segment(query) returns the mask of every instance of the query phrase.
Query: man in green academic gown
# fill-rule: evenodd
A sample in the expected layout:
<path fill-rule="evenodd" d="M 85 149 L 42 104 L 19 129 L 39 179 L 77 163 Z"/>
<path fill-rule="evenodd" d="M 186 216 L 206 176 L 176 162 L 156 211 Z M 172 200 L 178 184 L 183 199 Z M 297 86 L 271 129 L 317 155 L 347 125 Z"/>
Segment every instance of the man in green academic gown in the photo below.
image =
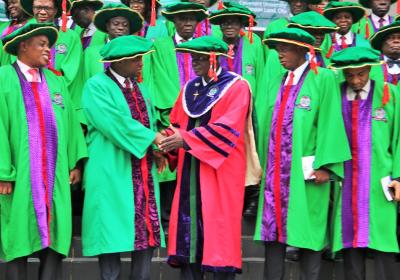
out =
<path fill-rule="evenodd" d="M 400 79 L 400 22 L 396 21 L 391 24 L 387 25 L 380 29 L 371 37 L 370 41 L 372 47 L 382 53 L 381 58 L 381 65 L 372 66 L 371 72 L 371 76 L 373 79 L 390 83 L 399 87 L 400 85 L 399 81 Z"/>
<path fill-rule="evenodd" d="M 300 248 L 300 268 L 301 279 L 313 280 L 319 278 L 322 251 L 328 244 L 328 216 L 330 189 L 329 178 L 343 177 L 343 162 L 351 158 L 340 110 L 340 99 L 338 90 L 334 86 L 335 76 L 332 70 L 316 67 L 316 61 L 306 59 L 306 53 L 312 51 L 315 38 L 305 31 L 297 28 L 287 28 L 271 34 L 263 41 L 278 51 L 281 64 L 287 71 L 278 78 L 263 81 L 264 88 L 260 86 L 256 106 L 257 120 L 263 120 L 257 123 L 258 148 L 259 156 L 264 172 L 261 185 L 258 216 L 256 221 L 255 240 L 265 241 L 265 279 L 283 279 L 285 251 L 286 245 Z"/>
<path fill-rule="evenodd" d="M 86 146 L 81 128 L 70 100 L 68 90 L 60 78 L 46 68 L 50 55 L 50 48 L 56 42 L 58 32 L 53 24 L 29 23 L 3 39 L 4 48 L 9 54 L 18 56 L 15 63 L 0 68 L 0 153 L 2 158 L 0 162 L 0 202 L 1 212 L 0 227 L 1 231 L 0 258 L 7 262 L 6 280 L 27 279 L 27 259 L 36 252 L 40 260 L 39 279 L 61 279 L 61 258 L 67 255 L 70 247 L 72 231 L 70 185 L 79 183 L 81 175 L 81 160 L 87 156 Z"/>
<path fill-rule="evenodd" d="M 153 107 L 147 88 L 137 81 L 143 66 L 142 57 L 152 51 L 152 42 L 139 36 L 122 36 L 112 40 L 101 49 L 102 61 L 110 64 L 105 71 L 94 76 L 85 84 L 82 100 L 88 129 L 87 138 L 89 150 L 89 159 L 85 167 L 84 182 L 85 196 L 82 233 L 83 251 L 84 256 L 98 255 L 102 279 L 109 280 L 119 279 L 121 269 L 120 252 L 130 252 L 132 257 L 130 279 L 150 280 L 151 261 L 154 249 L 164 245 L 164 235 L 160 220 L 159 190 L 155 160 L 158 158 L 157 147 L 163 137 L 157 130 Z"/>
<path fill-rule="evenodd" d="M 77 76 L 82 57 L 82 51 L 80 39 L 74 31 L 68 29 L 64 29 L 64 25 L 60 27 L 61 31 L 59 34 L 57 41 L 51 50 L 48 68 L 57 75 L 62 76 L 72 96 L 76 93 L 72 91 L 71 86 Z M 67 8 L 64 12 L 62 6 L 62 0 L 21 0 L 22 8 L 29 14 L 33 15 L 37 22 L 41 22 L 54 23 L 56 19 L 60 18 L 68 12 L 70 7 L 70 2 L 66 0 Z"/>
<path fill-rule="evenodd" d="M 397 279 L 395 264 L 395 254 L 399 252 L 399 246 L 396 233 L 397 223 L 397 203 L 400 199 L 400 105 L 398 101 L 398 92 L 395 86 L 370 78 L 371 66 L 380 64 L 379 52 L 370 48 L 362 47 L 352 47 L 336 53 L 332 56 L 331 67 L 344 72 L 345 82 L 339 84 L 342 102 L 342 112 L 349 144 L 351 148 L 352 159 L 345 162 L 344 167 L 344 180 L 342 185 L 335 185 L 333 220 L 333 251 L 343 250 L 345 280 L 366 279 L 366 267 L 367 253 L 373 255 L 375 279 L 384 280 Z"/>
<path fill-rule="evenodd" d="M 366 17 L 362 18 L 357 24 L 353 26 L 353 31 L 361 34 L 367 39 L 373 35 L 381 28 L 390 24 L 394 22 L 394 17 L 389 15 L 390 9 L 391 9 L 391 5 L 397 2 L 396 0 L 361 0 L 357 1 L 364 7 L 371 10 L 371 14 Z"/>
<path fill-rule="evenodd" d="M 96 12 L 98 10 L 103 6 L 103 2 L 99 0 L 72 0 L 70 12 L 75 26 L 74 30 L 78 35 L 80 37 L 83 50 L 84 50 L 91 45 L 104 44 L 104 40 L 106 39 L 106 34 L 102 32 L 96 32 L 97 30 L 93 22 L 93 19 Z"/>
<path fill-rule="evenodd" d="M 19 0 L 5 0 L 4 5 L 6 15 L 9 19 L 9 21 L 3 22 L 0 26 L 0 30 L 1 38 L 3 38 L 26 24 L 30 16 L 24 12 L 24 11 L 21 7 Z M 3 50 L 1 42 L 0 43 L 0 64 L 1 66 L 9 64 L 15 62 L 16 58 L 13 56 L 11 56 Z"/>

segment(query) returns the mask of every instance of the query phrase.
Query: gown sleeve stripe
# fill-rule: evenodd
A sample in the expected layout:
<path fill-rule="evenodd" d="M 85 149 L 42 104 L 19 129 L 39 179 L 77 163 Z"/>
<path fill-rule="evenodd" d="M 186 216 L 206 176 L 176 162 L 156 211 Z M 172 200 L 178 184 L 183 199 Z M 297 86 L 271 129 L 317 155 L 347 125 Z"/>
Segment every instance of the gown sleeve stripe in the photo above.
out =
<path fill-rule="evenodd" d="M 229 154 L 214 144 L 201 134 L 198 130 L 194 129 L 192 130 L 195 136 L 196 136 L 211 148 L 215 151 L 222 155 L 222 156 L 227 157 L 228 157 Z"/>
<path fill-rule="evenodd" d="M 231 133 L 237 137 L 241 136 L 240 135 L 240 133 L 236 130 L 225 124 L 221 123 L 214 123 L 214 125 L 221 127 L 227 130 Z"/>
<path fill-rule="evenodd" d="M 236 146 L 236 145 L 227 138 L 215 130 L 211 127 L 207 125 L 204 128 L 211 134 L 226 144 L 233 148 Z"/>

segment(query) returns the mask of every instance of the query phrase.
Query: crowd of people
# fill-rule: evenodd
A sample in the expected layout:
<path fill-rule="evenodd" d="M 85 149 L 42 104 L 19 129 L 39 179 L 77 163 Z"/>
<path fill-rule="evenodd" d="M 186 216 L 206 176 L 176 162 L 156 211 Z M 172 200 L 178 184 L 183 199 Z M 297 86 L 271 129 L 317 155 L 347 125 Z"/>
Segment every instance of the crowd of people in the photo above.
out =
<path fill-rule="evenodd" d="M 345 280 L 366 279 L 366 256 L 373 256 L 375 279 L 396 279 L 396 256 L 399 252 L 400 150 L 400 22 L 388 14 L 394 0 L 361 0 L 357 2 L 308 0 L 288 0 L 289 14 L 268 24 L 262 37 L 255 33 L 256 14 L 242 4 L 212 0 L 184 0 L 162 6 L 158 0 L 125 0 L 105 4 L 99 0 L 5 0 L 8 22 L 1 25 L 0 78 L 0 259 L 6 262 L 6 280 L 28 280 L 27 257 L 35 256 L 40 259 L 39 276 L 41 280 L 62 278 L 62 260 L 70 251 L 72 228 L 71 186 L 81 186 L 84 194 L 82 214 L 82 256 L 98 256 L 101 280 L 121 279 L 121 252 L 131 253 L 131 279 L 150 279 L 151 262 L 155 248 L 167 247 L 169 265 L 180 269 L 180 279 L 202 280 L 205 272 L 212 272 L 215 280 L 232 279 L 242 271 L 241 225 L 243 215 L 256 215 L 254 239 L 265 251 L 264 280 L 283 280 L 287 248 L 294 248 L 299 254 L 301 280 L 319 280 L 322 253 L 327 249 L 342 255 Z"/>

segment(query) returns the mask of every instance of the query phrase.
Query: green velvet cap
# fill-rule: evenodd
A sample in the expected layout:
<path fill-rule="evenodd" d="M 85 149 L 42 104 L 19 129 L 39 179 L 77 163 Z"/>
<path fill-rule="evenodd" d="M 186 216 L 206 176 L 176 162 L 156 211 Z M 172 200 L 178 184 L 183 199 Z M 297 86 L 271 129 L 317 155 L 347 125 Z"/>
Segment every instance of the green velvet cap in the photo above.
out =
<path fill-rule="evenodd" d="M 165 9 L 161 11 L 161 14 L 168 20 L 174 22 L 174 16 L 178 14 L 182 14 L 191 13 L 195 14 L 196 17 L 198 22 L 200 22 L 208 17 L 208 12 L 206 8 L 202 5 L 194 3 L 188 2 L 178 2 L 178 3 L 167 5 L 163 8 Z"/>
<path fill-rule="evenodd" d="M 220 39 L 212 36 L 202 36 L 186 42 L 176 45 L 176 51 L 181 52 L 185 52 L 198 53 L 208 55 L 210 55 L 210 53 L 214 53 L 216 56 L 221 55 L 228 56 L 227 53 L 229 48 L 227 43 Z"/>
<path fill-rule="evenodd" d="M 381 64 L 380 57 L 380 52 L 371 48 L 367 47 L 350 47 L 337 52 L 332 55 L 330 59 L 331 63 L 330 68 L 336 69 L 357 68 L 369 65 L 372 66 Z"/>
<path fill-rule="evenodd" d="M 153 43 L 149 40 L 145 38 L 139 36 L 131 35 L 127 35 L 118 37 L 110 41 L 100 50 L 100 54 L 102 58 L 101 62 L 115 62 L 134 58 L 138 56 L 142 56 L 147 54 L 153 52 Z"/>
<path fill-rule="evenodd" d="M 309 48 L 315 44 L 315 39 L 312 35 L 305 31 L 301 29 L 297 28 L 289 28 L 287 27 L 278 32 L 274 32 L 268 35 L 262 42 L 270 48 L 275 48 L 278 43 L 283 43 L 292 44 L 303 47 Z"/>
<path fill-rule="evenodd" d="M 369 0 L 360 0 L 358 1 L 363 7 L 370 8 L 369 2 L 371 1 Z M 391 0 L 391 2 L 392 4 L 396 2 L 396 0 Z"/>
<path fill-rule="evenodd" d="M 224 9 L 220 10 L 217 10 L 211 13 L 209 17 L 210 23 L 217 25 L 220 25 L 224 18 L 229 17 L 239 17 L 244 26 L 249 26 L 250 24 L 250 20 L 251 16 L 253 19 L 253 26 L 257 25 L 256 24 L 254 20 L 256 18 L 256 14 L 246 7 L 236 3 L 230 2 L 224 2 Z"/>
<path fill-rule="evenodd" d="M 321 0 L 304 0 L 304 2 L 306 2 L 308 4 L 316 5 L 321 3 L 323 1 Z M 291 0 L 283 0 L 282 1 L 288 2 Z"/>
<path fill-rule="evenodd" d="M 105 33 L 107 33 L 107 29 L 106 26 L 108 21 L 112 18 L 120 16 L 128 19 L 130 27 L 130 34 L 133 34 L 137 32 L 142 29 L 144 20 L 140 14 L 134 11 L 125 5 L 120 3 L 109 3 L 96 13 L 93 21 L 96 28 Z"/>
<path fill-rule="evenodd" d="M 362 18 L 366 15 L 366 11 L 363 7 L 356 3 L 350 2 L 345 2 L 333 1 L 328 3 L 323 12 L 323 15 L 331 21 L 336 13 L 345 11 L 351 13 L 353 18 L 353 24 L 356 23 Z"/>
<path fill-rule="evenodd" d="M 311 29 L 320 30 L 326 33 L 335 32 L 338 28 L 335 23 L 334 23 L 319 13 L 314 11 L 309 11 L 307 12 L 301 13 L 291 18 L 291 22 L 288 25 L 288 27 L 294 27 L 307 30 L 307 29 Z"/>
<path fill-rule="evenodd" d="M 29 23 L 24 26 L 20 28 L 8 35 L 2 39 L 3 46 L 3 50 L 8 53 L 12 55 L 17 55 L 18 44 L 32 37 L 40 35 L 44 35 L 48 38 L 49 42 L 49 47 L 53 46 L 56 41 L 58 37 L 58 30 L 53 23 Z"/>
<path fill-rule="evenodd" d="M 20 0 L 21 8 L 29 15 L 33 16 L 33 0 Z M 54 0 L 55 4 L 55 6 L 57 9 L 57 13 L 55 17 L 58 18 L 62 16 L 62 1 L 64 0 Z M 70 11 L 71 6 L 71 2 L 68 0 L 66 0 L 66 12 Z"/>
<path fill-rule="evenodd" d="M 381 51 L 382 46 L 384 41 L 387 36 L 393 33 L 400 33 L 400 21 L 394 21 L 394 22 L 379 29 L 370 39 L 371 46 L 375 49 Z"/>
<path fill-rule="evenodd" d="M 102 8 L 103 4 L 104 3 L 100 0 L 71 0 L 71 6 L 70 10 L 72 11 L 75 8 L 77 8 L 83 5 L 90 5 L 96 10 L 98 10 Z"/>
<path fill-rule="evenodd" d="M 210 0 L 210 7 L 214 5 L 214 4 L 218 2 L 218 0 Z M 191 2 L 188 0 L 181 0 L 181 2 Z"/>

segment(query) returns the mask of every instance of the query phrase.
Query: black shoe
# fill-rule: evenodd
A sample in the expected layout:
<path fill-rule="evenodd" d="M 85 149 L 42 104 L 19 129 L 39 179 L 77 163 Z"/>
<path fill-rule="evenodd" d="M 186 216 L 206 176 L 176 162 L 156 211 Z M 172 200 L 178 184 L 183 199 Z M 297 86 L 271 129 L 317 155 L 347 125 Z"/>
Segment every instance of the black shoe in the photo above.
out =
<path fill-rule="evenodd" d="M 245 190 L 244 208 L 243 212 L 243 216 L 249 217 L 253 217 L 257 216 L 258 205 L 259 193 L 259 186 L 247 186 Z"/>

